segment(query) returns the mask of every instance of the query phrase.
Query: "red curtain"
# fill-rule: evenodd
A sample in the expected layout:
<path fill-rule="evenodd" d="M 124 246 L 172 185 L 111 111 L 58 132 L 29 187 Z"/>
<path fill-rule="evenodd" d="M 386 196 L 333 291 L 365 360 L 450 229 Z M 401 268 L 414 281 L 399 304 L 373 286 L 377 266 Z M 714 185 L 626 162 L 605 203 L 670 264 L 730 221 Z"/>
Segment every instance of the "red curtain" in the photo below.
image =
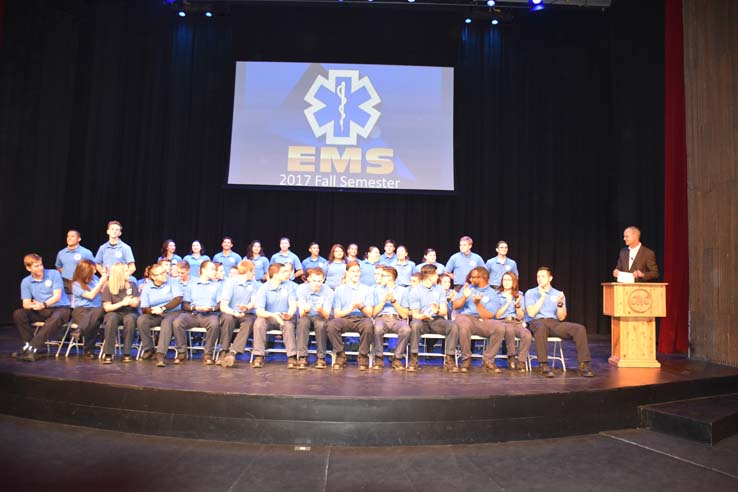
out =
<path fill-rule="evenodd" d="M 667 294 L 667 309 L 668 317 L 662 320 L 658 343 L 658 351 L 663 353 L 688 352 L 689 268 L 688 245 L 687 176 L 686 130 L 685 119 L 684 52 L 682 14 L 682 0 L 664 0 L 665 62 L 665 116 L 664 140 L 665 150 L 664 177 L 665 181 L 664 196 L 664 281 L 669 283 Z"/>

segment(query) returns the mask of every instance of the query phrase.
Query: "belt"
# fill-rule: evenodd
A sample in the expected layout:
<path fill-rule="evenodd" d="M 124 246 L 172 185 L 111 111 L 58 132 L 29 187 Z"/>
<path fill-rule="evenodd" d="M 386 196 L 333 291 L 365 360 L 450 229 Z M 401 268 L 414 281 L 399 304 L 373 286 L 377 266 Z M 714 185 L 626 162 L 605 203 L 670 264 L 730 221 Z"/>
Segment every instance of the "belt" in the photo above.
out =
<path fill-rule="evenodd" d="M 386 314 L 381 314 L 380 313 L 379 318 L 386 317 L 390 317 L 394 319 L 400 319 L 402 318 L 398 315 L 396 314 L 384 313 Z"/>
<path fill-rule="evenodd" d="M 503 318 L 503 320 L 508 321 L 514 321 L 518 322 L 522 320 L 512 316 L 508 316 L 508 317 Z"/>

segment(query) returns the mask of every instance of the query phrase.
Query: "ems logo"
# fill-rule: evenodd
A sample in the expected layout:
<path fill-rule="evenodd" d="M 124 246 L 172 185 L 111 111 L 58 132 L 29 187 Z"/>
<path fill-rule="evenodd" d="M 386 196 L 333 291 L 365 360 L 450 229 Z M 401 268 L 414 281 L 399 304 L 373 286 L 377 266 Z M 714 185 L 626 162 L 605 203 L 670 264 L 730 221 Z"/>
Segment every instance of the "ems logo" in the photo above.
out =
<path fill-rule="evenodd" d="M 78 253 L 73 256 L 74 260 L 79 261 L 81 260 L 81 254 Z"/>
<path fill-rule="evenodd" d="M 122 252 L 118 251 L 115 252 L 115 257 L 119 259 L 122 257 Z"/>
<path fill-rule="evenodd" d="M 44 285 L 47 287 L 51 287 L 52 285 L 52 281 L 48 279 L 44 282 Z"/>
<path fill-rule="evenodd" d="M 328 70 L 328 79 L 321 75 L 317 76 L 304 98 L 310 105 L 304 112 L 315 138 L 325 137 L 327 145 L 357 145 L 358 135 L 367 139 L 382 113 L 374 107 L 382 102 L 368 76 L 360 77 L 358 70 Z"/>

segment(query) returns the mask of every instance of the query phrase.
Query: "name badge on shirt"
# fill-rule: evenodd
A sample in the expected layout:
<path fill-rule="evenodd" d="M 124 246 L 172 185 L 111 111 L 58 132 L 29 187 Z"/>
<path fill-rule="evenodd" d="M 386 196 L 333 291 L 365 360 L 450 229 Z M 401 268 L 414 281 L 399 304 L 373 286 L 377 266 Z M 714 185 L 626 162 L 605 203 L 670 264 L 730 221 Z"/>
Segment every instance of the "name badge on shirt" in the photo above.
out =
<path fill-rule="evenodd" d="M 49 279 L 47 279 L 44 283 L 45 286 L 47 287 L 51 287 L 52 285 L 52 281 Z"/>

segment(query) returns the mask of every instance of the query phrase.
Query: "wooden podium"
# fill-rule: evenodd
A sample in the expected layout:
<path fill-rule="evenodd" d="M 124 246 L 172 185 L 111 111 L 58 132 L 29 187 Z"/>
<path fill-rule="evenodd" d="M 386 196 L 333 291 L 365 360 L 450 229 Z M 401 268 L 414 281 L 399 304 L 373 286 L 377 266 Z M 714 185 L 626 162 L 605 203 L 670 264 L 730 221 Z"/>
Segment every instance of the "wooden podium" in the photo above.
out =
<path fill-rule="evenodd" d="M 608 360 L 611 364 L 621 367 L 660 367 L 660 363 L 656 359 L 656 334 L 655 317 L 666 317 L 666 283 L 611 283 L 602 283 L 603 289 L 603 313 L 612 317 L 611 324 L 611 340 L 612 354 Z"/>

